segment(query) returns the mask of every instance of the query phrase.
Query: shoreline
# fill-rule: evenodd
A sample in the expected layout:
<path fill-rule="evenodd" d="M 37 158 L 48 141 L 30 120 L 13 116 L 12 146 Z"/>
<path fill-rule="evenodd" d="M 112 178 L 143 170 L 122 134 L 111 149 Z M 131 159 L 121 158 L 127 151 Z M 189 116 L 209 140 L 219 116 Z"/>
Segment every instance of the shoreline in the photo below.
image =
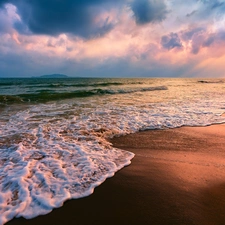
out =
<path fill-rule="evenodd" d="M 66 201 L 62 207 L 54 210 L 49 214 L 28 220 L 22 218 L 14 219 L 5 224 L 10 225 L 60 225 L 64 224 L 93 225 L 137 225 L 141 224 L 148 225 L 189 225 L 193 224 L 214 225 L 225 224 L 225 124 L 218 124 L 205 127 L 185 127 L 163 130 L 153 130 L 143 131 L 133 134 L 112 139 L 111 141 L 114 147 L 130 151 L 136 154 L 131 164 L 116 173 L 113 177 L 108 179 L 102 184 L 96 188 L 93 194 L 87 197 L 79 199 Z"/>

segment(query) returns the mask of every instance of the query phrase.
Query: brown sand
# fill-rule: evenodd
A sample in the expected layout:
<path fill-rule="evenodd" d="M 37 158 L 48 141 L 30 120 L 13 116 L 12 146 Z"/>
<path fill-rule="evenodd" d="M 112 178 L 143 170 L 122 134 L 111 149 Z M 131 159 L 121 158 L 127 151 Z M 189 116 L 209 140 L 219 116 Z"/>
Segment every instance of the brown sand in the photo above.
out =
<path fill-rule="evenodd" d="M 21 218 L 10 221 L 7 225 L 28 225 L 68 225 L 72 224 L 77 225 L 189 225 L 193 224 L 200 225 L 225 225 L 225 125 L 214 125 L 216 126 L 191 128 L 189 127 L 183 127 L 178 129 L 147 131 L 113 139 L 112 142 L 114 146 L 134 152 L 136 155 L 131 165 L 121 170 L 112 178 L 107 180 L 95 190 L 94 194 L 88 197 L 81 199 L 68 201 L 60 208 L 45 216 L 40 216 L 31 220 L 26 220 Z"/>

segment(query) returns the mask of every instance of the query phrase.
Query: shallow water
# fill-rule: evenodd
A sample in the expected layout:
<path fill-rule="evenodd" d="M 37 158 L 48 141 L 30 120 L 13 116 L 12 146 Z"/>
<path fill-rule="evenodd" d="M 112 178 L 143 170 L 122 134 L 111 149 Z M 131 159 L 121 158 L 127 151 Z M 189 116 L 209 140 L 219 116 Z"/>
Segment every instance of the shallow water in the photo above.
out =
<path fill-rule="evenodd" d="M 212 124 L 225 122 L 225 118 L 221 116 L 225 111 L 225 80 L 209 80 L 185 79 L 0 79 L 0 86 L 0 205 L 0 225 L 15 217 L 21 217 L 30 218 L 50 212 L 53 208 L 60 207 L 65 200 L 90 195 L 96 186 L 100 185 L 107 177 L 113 176 L 116 171 L 129 164 L 134 155 L 129 152 L 113 148 L 109 142 L 109 138 L 148 129 L 164 129 L 185 126 L 204 126 Z"/>

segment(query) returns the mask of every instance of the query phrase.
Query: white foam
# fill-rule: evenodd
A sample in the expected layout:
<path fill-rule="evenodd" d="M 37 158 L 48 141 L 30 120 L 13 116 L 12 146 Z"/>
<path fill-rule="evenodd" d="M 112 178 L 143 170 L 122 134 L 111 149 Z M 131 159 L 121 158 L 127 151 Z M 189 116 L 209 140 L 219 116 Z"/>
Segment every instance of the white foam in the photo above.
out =
<path fill-rule="evenodd" d="M 99 125 L 90 122 L 90 116 L 81 115 L 76 122 L 76 117 L 72 116 L 68 120 L 61 116 L 60 110 L 64 110 L 68 106 L 47 105 L 42 105 L 28 110 L 19 112 L 10 118 L 9 122 L 1 129 L 1 160 L 0 175 L 1 179 L 0 190 L 0 224 L 3 224 L 14 217 L 22 216 L 26 218 L 31 218 L 43 214 L 49 213 L 53 208 L 60 207 L 67 199 L 84 197 L 91 194 L 94 188 L 102 183 L 107 178 L 113 176 L 116 171 L 129 164 L 134 154 L 124 151 L 115 149 L 101 136 L 101 132 L 97 130 Z"/>
<path fill-rule="evenodd" d="M 68 103 L 62 103 L 33 106 L 29 109 L 17 113 L 11 116 L 8 122 L 0 125 L 1 144 L 0 167 L 0 225 L 16 217 L 32 218 L 39 215 L 48 213 L 54 208 L 60 207 L 67 199 L 84 197 L 90 195 L 96 186 L 100 185 L 107 178 L 113 176 L 116 171 L 129 164 L 134 155 L 129 152 L 113 148 L 107 140 L 110 137 L 128 134 L 147 129 L 156 129 L 171 128 L 183 126 L 204 126 L 215 123 L 225 122 L 225 118 L 220 116 L 224 111 L 225 102 L 221 96 L 210 100 L 199 98 L 194 98 L 190 101 L 185 102 L 178 99 L 172 101 L 157 103 L 149 103 L 149 99 L 138 103 L 132 95 L 126 95 L 124 102 L 116 96 L 110 97 L 81 100 Z"/>

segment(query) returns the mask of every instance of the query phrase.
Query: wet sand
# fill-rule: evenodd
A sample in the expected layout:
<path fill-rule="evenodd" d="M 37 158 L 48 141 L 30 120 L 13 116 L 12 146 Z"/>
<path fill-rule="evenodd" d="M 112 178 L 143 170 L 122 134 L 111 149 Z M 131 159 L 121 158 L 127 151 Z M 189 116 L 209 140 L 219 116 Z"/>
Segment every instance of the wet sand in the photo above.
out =
<path fill-rule="evenodd" d="M 195 224 L 198 225 L 225 225 L 225 125 L 215 125 L 207 127 L 184 127 L 176 129 L 147 131 L 137 133 L 118 138 L 114 138 L 112 142 L 115 147 L 131 151 L 136 154 L 131 165 L 116 173 L 114 177 L 106 180 L 103 184 L 96 188 L 94 194 L 86 198 L 68 201 L 61 208 L 53 210 L 50 214 L 30 220 L 26 220 L 22 218 L 12 220 L 6 225 L 65 225 L 69 224 L 80 225 L 187 225 Z"/>

